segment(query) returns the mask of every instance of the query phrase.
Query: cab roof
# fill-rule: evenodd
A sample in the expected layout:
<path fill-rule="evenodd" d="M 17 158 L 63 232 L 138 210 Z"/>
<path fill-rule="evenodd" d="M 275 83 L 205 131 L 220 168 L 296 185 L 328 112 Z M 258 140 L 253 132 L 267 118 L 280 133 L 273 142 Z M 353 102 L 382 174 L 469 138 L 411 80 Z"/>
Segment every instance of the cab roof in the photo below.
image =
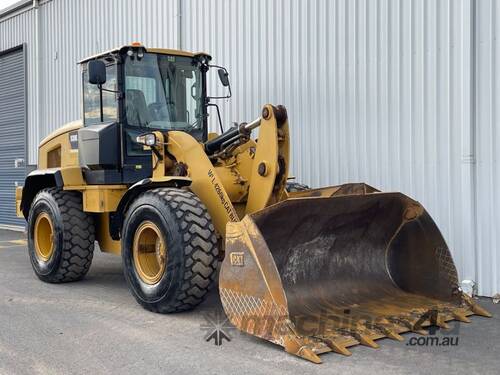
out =
<path fill-rule="evenodd" d="M 78 64 L 84 63 L 88 61 L 107 56 L 108 55 L 120 52 L 121 50 L 131 48 L 143 48 L 146 52 L 162 54 L 180 56 L 193 57 L 201 55 L 210 57 L 211 56 L 203 52 L 194 53 L 192 52 L 180 50 L 159 48 L 148 48 L 141 44 L 137 43 L 125 45 L 97 54 L 93 55 L 79 61 Z"/>

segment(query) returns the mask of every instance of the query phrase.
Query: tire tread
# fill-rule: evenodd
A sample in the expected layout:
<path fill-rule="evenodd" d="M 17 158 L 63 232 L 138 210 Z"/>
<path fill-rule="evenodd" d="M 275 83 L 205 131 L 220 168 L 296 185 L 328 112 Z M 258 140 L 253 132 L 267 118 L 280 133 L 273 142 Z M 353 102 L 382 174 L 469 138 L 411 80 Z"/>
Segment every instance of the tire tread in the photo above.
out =
<path fill-rule="evenodd" d="M 174 313 L 193 309 L 205 299 L 207 294 L 212 288 L 216 280 L 219 258 L 218 241 L 210 216 L 206 207 L 195 194 L 188 190 L 173 188 L 157 188 L 146 192 L 145 195 L 155 195 L 162 199 L 175 214 L 184 246 L 183 281 L 174 299 L 168 304 L 142 304 L 149 310 L 160 313 Z"/>
<path fill-rule="evenodd" d="M 50 188 L 40 191 L 47 193 L 53 197 L 60 211 L 62 221 L 63 231 L 62 258 L 57 271 L 49 276 L 43 276 L 42 280 L 54 283 L 62 283 L 76 281 L 82 279 L 87 273 L 92 263 L 95 237 L 95 228 L 93 219 L 91 215 L 83 211 L 81 194 L 70 191 L 66 191 L 56 188 Z"/>

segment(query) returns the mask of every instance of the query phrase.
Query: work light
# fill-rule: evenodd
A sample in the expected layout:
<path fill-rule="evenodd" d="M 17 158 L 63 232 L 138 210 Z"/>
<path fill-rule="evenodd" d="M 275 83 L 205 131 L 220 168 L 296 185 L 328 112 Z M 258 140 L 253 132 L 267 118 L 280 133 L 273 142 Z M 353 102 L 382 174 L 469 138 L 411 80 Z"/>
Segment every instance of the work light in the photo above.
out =
<path fill-rule="evenodd" d="M 156 143 L 156 138 L 155 134 L 151 133 L 145 133 L 147 134 L 143 134 L 136 137 L 136 142 L 147 146 L 154 146 Z"/>

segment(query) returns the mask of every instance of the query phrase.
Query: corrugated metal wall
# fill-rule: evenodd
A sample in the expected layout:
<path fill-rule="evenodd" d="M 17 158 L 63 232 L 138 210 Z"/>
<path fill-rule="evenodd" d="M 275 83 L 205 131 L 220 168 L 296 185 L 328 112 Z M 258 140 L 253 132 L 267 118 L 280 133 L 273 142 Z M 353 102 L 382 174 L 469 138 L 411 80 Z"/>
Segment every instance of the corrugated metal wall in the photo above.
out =
<path fill-rule="evenodd" d="M 79 68 L 77 62 L 86 57 L 134 41 L 140 40 L 149 45 L 160 46 L 175 46 L 177 42 L 177 2 L 172 0 L 168 1 L 132 0 L 86 0 L 82 1 L 60 0 L 40 1 L 39 10 L 30 9 L 19 14 L 0 20 L 0 51 L 27 42 L 29 67 L 28 76 L 28 105 L 30 130 L 29 135 L 29 163 L 36 163 L 36 148 L 39 140 L 65 123 L 81 117 L 81 81 Z M 40 45 L 38 57 L 36 49 L 37 29 Z M 39 75 L 40 93 L 38 94 L 35 77 Z"/>
<path fill-rule="evenodd" d="M 480 289 L 484 294 L 489 295 L 500 292 L 500 196 L 500 60 L 500 5 L 498 1 L 490 0 L 482 0 L 477 2 L 476 61 L 475 71 L 476 77 L 476 111 L 475 115 L 477 130 L 476 136 L 477 166 L 476 194 L 477 198 L 477 244 L 478 268 L 477 272 Z"/>
<path fill-rule="evenodd" d="M 258 115 L 262 104 L 268 102 L 285 104 L 289 111 L 293 138 L 292 171 L 300 181 L 316 186 L 361 180 L 385 190 L 399 190 L 416 198 L 426 206 L 441 228 L 453 252 L 461 277 L 479 280 L 480 293 L 489 295 L 500 290 L 497 259 L 498 243 L 494 227 L 500 207 L 494 193 L 499 184 L 498 155 L 495 151 L 497 94 L 496 61 L 498 50 L 496 35 L 498 8 L 495 2 L 467 0 L 424 0 L 404 1 L 382 0 L 273 0 L 182 0 L 180 10 L 177 1 L 88 0 L 82 1 L 55 0 L 42 3 L 40 10 L 40 72 L 42 93 L 39 113 L 35 115 L 30 104 L 30 161 L 35 162 L 37 140 L 52 130 L 80 115 L 80 79 L 75 62 L 84 56 L 138 39 L 149 46 L 180 47 L 190 50 L 203 50 L 212 54 L 215 62 L 228 67 L 233 88 L 233 99 L 220 103 L 225 122 L 251 120 Z M 33 10 L 0 24 L 0 50 L 18 40 L 33 41 Z M 482 124 L 475 135 L 475 122 Z M 30 91 L 31 102 L 38 97 Z M 31 61 L 29 77 L 35 64 Z"/>
<path fill-rule="evenodd" d="M 130 1 L 116 0 L 90 0 L 80 1 L 54 0 L 41 7 L 41 69 L 40 73 L 42 90 L 40 107 L 41 123 L 41 133 L 46 134 L 65 123 L 81 117 L 81 79 L 79 67 L 76 63 L 85 57 L 135 41 L 147 41 L 148 45 L 162 46 L 175 46 L 177 42 L 176 1 L 161 1 L 139 0 Z"/>
<path fill-rule="evenodd" d="M 476 279 L 474 235 L 473 148 L 471 142 L 471 1 L 356 1 L 302 0 L 260 1 L 229 0 L 207 1 L 187 0 L 182 10 L 182 48 L 210 51 L 219 63 L 228 67 L 232 75 L 234 99 L 222 106 L 225 121 L 251 120 L 258 115 L 261 104 L 268 102 L 285 104 L 289 111 L 292 132 L 293 162 L 292 171 L 300 181 L 316 186 L 335 184 L 351 181 L 363 181 L 384 190 L 401 191 L 423 202 L 442 230 L 455 257 L 461 277 Z M 219 22 L 205 22 L 215 19 Z"/>

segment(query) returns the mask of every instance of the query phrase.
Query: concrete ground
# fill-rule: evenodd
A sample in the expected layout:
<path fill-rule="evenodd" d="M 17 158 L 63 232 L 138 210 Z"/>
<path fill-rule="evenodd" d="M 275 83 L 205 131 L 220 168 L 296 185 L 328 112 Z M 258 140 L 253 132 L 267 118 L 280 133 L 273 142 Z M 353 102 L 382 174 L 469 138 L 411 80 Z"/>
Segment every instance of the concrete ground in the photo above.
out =
<path fill-rule="evenodd" d="M 457 346 L 409 346 L 412 334 L 405 334 L 405 342 L 401 343 L 387 339 L 379 340 L 380 348 L 376 350 L 361 346 L 353 347 L 351 358 L 331 353 L 322 355 L 323 364 L 317 365 L 287 354 L 279 347 L 254 337 L 231 331 L 232 340 L 219 346 L 205 341 L 202 327 L 220 306 L 218 292 L 214 291 L 203 305 L 194 312 L 170 315 L 153 314 L 141 308 L 128 291 L 122 272 L 120 258 L 96 252 L 91 270 L 83 281 L 69 284 L 51 285 L 40 282 L 32 272 L 23 233 L 0 231 L 0 374 L 73 374 L 99 373 L 191 374 L 195 373 L 216 374 L 269 374 L 296 373 L 403 374 L 498 374 L 500 365 L 499 337 L 500 333 L 500 304 L 496 305 L 486 298 L 480 302 L 495 316 L 491 319 L 474 316 L 471 324 L 457 323 L 451 333 L 459 338 Z"/>

